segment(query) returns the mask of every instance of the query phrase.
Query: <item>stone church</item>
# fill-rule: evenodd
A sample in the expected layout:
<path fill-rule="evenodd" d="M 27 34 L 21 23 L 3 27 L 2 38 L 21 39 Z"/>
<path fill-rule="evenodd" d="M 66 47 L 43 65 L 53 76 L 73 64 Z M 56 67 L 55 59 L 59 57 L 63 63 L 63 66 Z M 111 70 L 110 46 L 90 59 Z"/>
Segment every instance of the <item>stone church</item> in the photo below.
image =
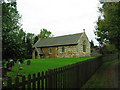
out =
<path fill-rule="evenodd" d="M 58 58 L 73 57 L 89 57 L 91 53 L 90 50 L 91 52 L 90 47 L 90 43 L 87 36 L 85 32 L 83 32 L 81 33 L 73 34 L 61 36 L 48 38 L 43 39 L 39 39 L 33 46 L 33 50 L 32 57 L 33 59 L 37 58 L 35 59 L 40 58 Z"/>

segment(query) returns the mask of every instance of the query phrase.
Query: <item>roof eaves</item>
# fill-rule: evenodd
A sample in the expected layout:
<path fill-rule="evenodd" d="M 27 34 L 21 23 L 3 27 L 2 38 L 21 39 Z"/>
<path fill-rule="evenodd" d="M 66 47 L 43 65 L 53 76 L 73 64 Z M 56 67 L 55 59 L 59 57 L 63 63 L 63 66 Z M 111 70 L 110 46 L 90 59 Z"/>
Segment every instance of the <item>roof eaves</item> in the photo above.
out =
<path fill-rule="evenodd" d="M 49 47 L 53 47 L 64 46 L 76 45 L 79 43 L 75 43 L 77 44 L 71 44 L 61 45 L 57 45 L 45 46 L 40 46 L 36 48 L 38 48 Z"/>

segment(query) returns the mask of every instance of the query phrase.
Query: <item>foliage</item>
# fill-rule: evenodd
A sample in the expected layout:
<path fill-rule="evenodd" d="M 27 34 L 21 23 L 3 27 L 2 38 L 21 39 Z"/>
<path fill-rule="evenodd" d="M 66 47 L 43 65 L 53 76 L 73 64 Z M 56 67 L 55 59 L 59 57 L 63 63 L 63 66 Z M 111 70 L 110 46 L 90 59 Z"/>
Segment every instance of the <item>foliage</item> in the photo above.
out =
<path fill-rule="evenodd" d="M 3 18 L 2 21 L 3 25 L 2 28 L 3 32 L 2 33 L 2 56 L 3 54 L 2 58 L 7 60 L 11 58 L 14 59 L 27 58 L 31 58 L 32 52 L 32 46 L 34 42 L 34 39 L 35 35 L 31 33 L 25 33 L 21 27 L 20 21 L 21 17 L 17 10 L 16 6 L 16 2 L 12 2 L 8 1 L 10 2 L 5 3 L 7 2 L 2 2 L 2 10 L 3 8 L 2 14 Z"/>
<path fill-rule="evenodd" d="M 94 43 L 93 40 L 91 40 L 90 44 L 91 50 L 92 53 L 93 51 L 94 47 Z"/>
<path fill-rule="evenodd" d="M 41 38 L 45 38 L 52 37 L 53 36 L 51 32 L 46 29 L 45 30 L 44 28 L 40 30 L 40 34 L 38 34 L 38 37 Z"/>
<path fill-rule="evenodd" d="M 40 34 L 36 35 L 34 39 L 34 45 L 38 40 L 40 38 L 46 38 L 53 37 L 52 32 L 48 31 L 48 30 L 43 28 L 43 29 L 40 30 Z"/>
<path fill-rule="evenodd" d="M 114 44 L 110 44 L 109 42 L 106 42 L 106 48 L 109 53 L 115 53 L 117 50 Z"/>
<path fill-rule="evenodd" d="M 27 59 L 30 58 L 28 59 L 32 58 L 32 47 L 34 43 L 34 39 L 35 35 L 31 33 L 27 33 L 26 38 L 26 50 L 27 58 L 26 56 Z"/>
<path fill-rule="evenodd" d="M 98 19 L 95 33 L 97 37 L 97 39 L 101 45 L 105 44 L 107 42 L 111 43 L 109 44 L 114 44 L 119 51 L 120 49 L 120 2 L 107 2 L 103 3 L 103 4 L 102 8 L 99 8 L 99 10 L 101 14 Z"/>
<path fill-rule="evenodd" d="M 32 58 L 32 49 L 33 43 L 34 45 L 36 41 L 37 43 L 38 38 L 47 38 L 52 36 L 52 33 L 46 29 L 42 29 L 40 32 L 40 34 L 36 35 L 35 35 L 31 33 L 27 33 L 21 28 L 21 24 L 20 23 L 21 17 L 18 11 L 17 10 L 16 6 L 17 4 L 16 2 L 6 1 L 8 2 L 3 1 L 2 4 L 2 31 L 3 29 L 2 34 L 2 59 L 3 59 L 7 60 L 11 58 L 14 59 L 21 59 L 25 58 L 28 59 Z"/>
<path fill-rule="evenodd" d="M 37 42 L 39 38 L 37 37 L 39 36 L 35 36 L 34 40 L 34 44 Z"/>
<path fill-rule="evenodd" d="M 16 8 L 16 2 L 8 3 L 3 2 L 2 5 L 2 10 L 3 8 L 2 13 L 2 17 L 3 15 L 2 20 L 2 26 L 3 24 L 2 28 L 3 32 L 2 33 L 2 44 L 3 48 L 2 46 L 3 50 L 2 49 L 3 58 L 6 59 L 11 58 L 17 56 L 15 57 L 19 56 L 19 53 L 15 54 L 16 50 L 18 50 L 18 52 L 22 51 L 22 48 L 20 46 L 21 42 L 19 41 L 18 43 L 19 38 L 18 35 L 20 27 L 20 25 L 19 21 L 21 17 L 20 16 Z"/>

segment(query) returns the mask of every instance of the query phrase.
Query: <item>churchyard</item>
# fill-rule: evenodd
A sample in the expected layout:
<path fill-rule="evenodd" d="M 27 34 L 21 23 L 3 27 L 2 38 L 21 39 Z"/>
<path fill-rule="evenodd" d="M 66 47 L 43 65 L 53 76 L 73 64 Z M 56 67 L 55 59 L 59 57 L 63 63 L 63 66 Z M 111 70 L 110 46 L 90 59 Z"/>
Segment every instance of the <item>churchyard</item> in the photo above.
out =
<path fill-rule="evenodd" d="M 94 57 L 81 57 L 77 58 L 56 58 L 42 59 L 28 59 L 24 60 L 22 64 L 20 65 L 19 66 L 19 61 L 17 61 L 11 69 L 11 72 L 10 70 L 8 71 L 7 72 L 5 76 L 5 77 L 9 77 L 13 79 L 12 80 L 14 80 L 14 78 L 18 76 L 18 77 L 27 76 L 30 74 L 31 75 L 35 73 L 41 72 L 43 71 L 47 71 L 48 69 L 52 69 L 62 67 L 73 64 L 79 62 L 87 60 L 92 58 L 96 58 Z M 7 64 L 8 63 L 5 63 L 5 69 Z"/>

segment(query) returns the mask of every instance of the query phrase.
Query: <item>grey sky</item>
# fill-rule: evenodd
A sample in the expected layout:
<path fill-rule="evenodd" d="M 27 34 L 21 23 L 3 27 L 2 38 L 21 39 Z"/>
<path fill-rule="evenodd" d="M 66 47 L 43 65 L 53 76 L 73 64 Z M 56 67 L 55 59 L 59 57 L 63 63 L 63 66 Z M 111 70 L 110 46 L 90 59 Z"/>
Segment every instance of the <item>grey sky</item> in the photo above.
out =
<path fill-rule="evenodd" d="M 31 33 L 38 34 L 40 31 L 40 29 L 45 28 L 52 32 L 54 36 L 57 36 L 71 34 L 83 32 L 83 30 L 84 28 L 89 39 L 90 41 L 91 39 L 95 42 L 94 43 L 98 45 L 98 43 L 95 39 L 95 36 L 93 30 L 95 30 L 95 28 L 94 28 L 96 24 L 95 21 L 96 23 L 99 13 L 96 11 L 98 11 L 99 1 L 95 0 L 33 0 L 35 1 L 29 0 L 17 0 L 17 5 L 19 13 L 23 16 L 22 17 L 21 23 L 23 24 L 22 28 L 23 26 L 24 31 Z"/>

